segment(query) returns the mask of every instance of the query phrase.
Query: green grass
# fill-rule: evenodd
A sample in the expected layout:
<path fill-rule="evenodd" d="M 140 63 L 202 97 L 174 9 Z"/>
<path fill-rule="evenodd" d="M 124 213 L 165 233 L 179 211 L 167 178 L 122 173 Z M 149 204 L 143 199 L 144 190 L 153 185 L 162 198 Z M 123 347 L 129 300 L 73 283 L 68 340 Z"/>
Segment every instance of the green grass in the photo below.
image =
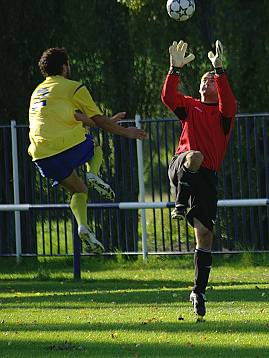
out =
<path fill-rule="evenodd" d="M 151 257 L 148 263 L 143 263 L 140 257 L 137 261 L 127 262 L 119 255 L 117 260 L 88 257 L 82 259 L 82 281 L 72 281 L 72 260 L 62 258 L 37 260 L 26 258 L 18 266 L 12 258 L 1 259 L 0 266 L 1 289 L 0 294 L 0 357 L 169 357 L 269 357 L 269 264 L 268 255 L 254 256 L 250 254 L 243 255 L 215 257 L 207 296 L 208 300 L 206 322 L 196 323 L 188 298 L 193 279 L 192 256 L 182 256 L 175 258 Z"/>

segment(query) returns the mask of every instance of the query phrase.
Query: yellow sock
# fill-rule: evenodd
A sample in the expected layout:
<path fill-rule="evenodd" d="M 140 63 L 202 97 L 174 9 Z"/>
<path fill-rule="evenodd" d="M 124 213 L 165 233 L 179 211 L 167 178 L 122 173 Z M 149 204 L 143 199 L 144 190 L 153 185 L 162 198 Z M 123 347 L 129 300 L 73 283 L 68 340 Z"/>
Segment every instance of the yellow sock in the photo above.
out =
<path fill-rule="evenodd" d="M 86 193 L 74 193 L 72 196 L 70 203 L 70 207 L 76 219 L 78 226 L 81 225 L 87 226 L 87 204 L 88 194 Z"/>
<path fill-rule="evenodd" d="M 86 168 L 87 172 L 90 172 L 96 175 L 98 175 L 103 159 L 103 152 L 101 146 L 97 145 L 96 145 L 94 149 L 94 155 L 92 159 L 88 162 L 86 164 Z"/>

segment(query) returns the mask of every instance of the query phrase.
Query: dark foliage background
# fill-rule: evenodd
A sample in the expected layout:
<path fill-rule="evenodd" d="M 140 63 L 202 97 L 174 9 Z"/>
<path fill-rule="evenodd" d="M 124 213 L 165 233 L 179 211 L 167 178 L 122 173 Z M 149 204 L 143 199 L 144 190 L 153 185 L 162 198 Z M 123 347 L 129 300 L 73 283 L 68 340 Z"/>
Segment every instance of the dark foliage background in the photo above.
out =
<path fill-rule="evenodd" d="M 179 23 L 169 18 L 166 12 L 166 0 L 160 0 L 61 0 L 31 0 L 27 1 L 15 0 L 9 3 L 1 0 L 0 25 L 1 80 L 0 93 L 0 114 L 2 123 L 7 123 L 14 118 L 20 123 L 27 123 L 27 115 L 29 99 L 32 91 L 41 79 L 37 65 L 38 59 L 45 48 L 56 46 L 65 46 L 70 55 L 74 79 L 81 80 L 88 85 L 100 106 L 111 112 L 126 110 L 131 118 L 136 111 L 144 116 L 157 116 L 167 114 L 159 99 L 162 85 L 169 63 L 167 48 L 173 40 L 185 39 L 190 45 L 190 49 L 196 54 L 196 59 L 183 73 L 183 86 L 188 94 L 197 95 L 200 74 L 211 67 L 206 54 L 212 47 L 216 39 L 220 39 L 225 46 L 226 64 L 233 88 L 239 103 L 241 112 L 260 112 L 268 110 L 267 100 L 269 87 L 268 64 L 269 47 L 267 39 L 269 34 L 269 2 L 264 0 L 258 2 L 247 0 L 196 0 L 196 13 L 190 21 Z"/>

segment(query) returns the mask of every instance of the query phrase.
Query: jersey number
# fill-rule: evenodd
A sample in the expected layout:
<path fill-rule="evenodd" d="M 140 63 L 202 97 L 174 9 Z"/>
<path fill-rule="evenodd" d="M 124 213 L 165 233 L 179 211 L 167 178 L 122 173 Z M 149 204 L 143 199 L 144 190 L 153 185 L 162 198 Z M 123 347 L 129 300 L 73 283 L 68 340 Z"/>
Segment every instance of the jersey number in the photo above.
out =
<path fill-rule="evenodd" d="M 49 92 L 50 91 L 46 88 L 39 88 L 36 94 L 35 100 L 33 104 L 31 109 L 33 112 L 39 110 L 41 107 L 46 106 L 46 97 L 48 96 Z"/>

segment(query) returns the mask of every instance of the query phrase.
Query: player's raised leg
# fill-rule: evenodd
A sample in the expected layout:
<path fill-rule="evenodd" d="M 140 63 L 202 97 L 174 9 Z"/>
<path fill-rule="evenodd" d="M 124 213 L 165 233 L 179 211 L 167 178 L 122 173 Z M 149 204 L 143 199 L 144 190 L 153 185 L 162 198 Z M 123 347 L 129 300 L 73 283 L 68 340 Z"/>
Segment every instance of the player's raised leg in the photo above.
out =
<path fill-rule="evenodd" d="M 103 159 L 103 154 L 102 149 L 99 145 L 95 145 L 94 150 L 94 154 L 91 160 L 90 161 L 86 163 L 86 167 L 87 171 L 86 176 L 88 184 L 89 187 L 95 189 L 100 195 L 106 199 L 110 200 L 114 200 L 115 196 L 115 194 L 110 185 L 106 183 L 98 176 L 99 172 Z"/>
<path fill-rule="evenodd" d="M 185 219 L 185 217 L 187 210 L 189 198 L 191 194 L 191 188 L 194 189 L 197 185 L 198 175 L 198 171 L 203 161 L 203 156 L 201 152 L 192 150 L 178 155 L 174 156 L 169 166 L 169 170 L 168 172 L 170 180 L 176 188 L 176 192 L 175 209 L 171 213 L 171 217 L 174 219 Z"/>

